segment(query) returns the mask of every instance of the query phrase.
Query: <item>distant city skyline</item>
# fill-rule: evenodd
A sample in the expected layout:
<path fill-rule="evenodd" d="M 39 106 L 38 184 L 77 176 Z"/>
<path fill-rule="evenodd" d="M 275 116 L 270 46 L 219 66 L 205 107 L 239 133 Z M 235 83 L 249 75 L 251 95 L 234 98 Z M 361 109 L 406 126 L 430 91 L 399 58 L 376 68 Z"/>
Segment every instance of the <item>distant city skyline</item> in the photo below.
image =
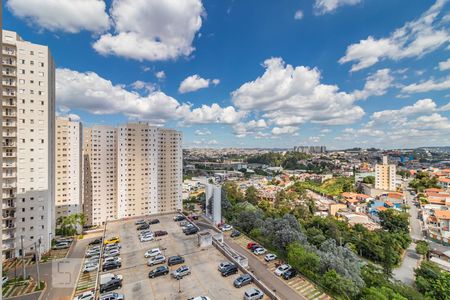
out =
<path fill-rule="evenodd" d="M 183 131 L 183 148 L 200 147 L 231 147 L 292 148 L 298 145 L 325 146 L 329 149 L 342 149 L 355 147 L 392 149 L 450 145 L 450 53 L 449 0 L 423 1 L 328 0 L 275 2 L 271 1 L 222 1 L 186 0 L 182 6 L 159 0 L 137 1 L 124 0 L 48 1 L 6 0 L 3 15 L 3 28 L 15 31 L 29 42 L 50 46 L 56 65 L 56 98 L 57 114 L 81 121 L 84 127 L 99 125 L 117 126 L 129 122 L 142 121 Z"/>

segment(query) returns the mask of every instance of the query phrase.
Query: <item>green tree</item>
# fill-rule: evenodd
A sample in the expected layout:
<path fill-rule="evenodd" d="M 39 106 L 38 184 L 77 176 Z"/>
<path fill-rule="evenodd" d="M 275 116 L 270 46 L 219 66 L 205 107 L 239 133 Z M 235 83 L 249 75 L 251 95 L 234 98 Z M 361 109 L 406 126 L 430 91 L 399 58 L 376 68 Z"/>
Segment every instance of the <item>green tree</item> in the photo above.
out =
<path fill-rule="evenodd" d="M 345 299 L 351 299 L 355 298 L 359 291 L 358 287 L 356 286 L 354 282 L 338 274 L 338 273 L 333 269 L 326 272 L 322 278 L 321 282 L 324 286 L 334 294 L 342 297 Z"/>
<path fill-rule="evenodd" d="M 364 300 L 409 300 L 406 298 L 394 291 L 390 288 L 383 286 L 381 287 L 371 287 L 363 291 L 363 296 L 359 299 Z"/>
<path fill-rule="evenodd" d="M 288 246 L 287 251 L 287 260 L 290 265 L 308 277 L 312 278 L 316 277 L 319 270 L 320 263 L 320 259 L 318 255 L 313 252 L 309 251 L 299 244 L 297 243 L 293 243 Z"/>
<path fill-rule="evenodd" d="M 256 205 L 258 201 L 258 193 L 257 189 L 253 186 L 249 186 L 251 187 L 248 187 L 245 193 L 245 201 L 246 201 L 254 205 Z"/>
<path fill-rule="evenodd" d="M 450 273 L 443 270 L 436 264 L 432 262 L 427 261 L 423 261 L 418 269 L 415 270 L 416 278 L 416 286 L 419 291 L 423 293 L 427 296 L 432 299 L 443 300 L 448 300 L 450 293 Z"/>
<path fill-rule="evenodd" d="M 364 177 L 362 182 L 368 184 L 373 184 L 371 185 L 375 184 L 375 177 L 373 176 L 367 176 L 365 177 Z"/>
<path fill-rule="evenodd" d="M 389 277 L 392 276 L 392 271 L 393 267 L 398 260 L 398 253 L 395 249 L 394 241 L 390 235 L 386 234 L 384 238 L 383 259 L 382 263 L 384 274 Z"/>
<path fill-rule="evenodd" d="M 430 248 L 429 244 L 425 241 L 418 241 L 416 244 L 416 252 L 421 255 L 423 256 L 427 255 L 427 254 L 430 249 Z"/>
<path fill-rule="evenodd" d="M 379 216 L 381 226 L 386 230 L 390 232 L 409 232 L 409 217 L 407 213 L 398 211 L 393 209 L 387 209 L 387 210 L 379 212 L 378 216 Z"/>

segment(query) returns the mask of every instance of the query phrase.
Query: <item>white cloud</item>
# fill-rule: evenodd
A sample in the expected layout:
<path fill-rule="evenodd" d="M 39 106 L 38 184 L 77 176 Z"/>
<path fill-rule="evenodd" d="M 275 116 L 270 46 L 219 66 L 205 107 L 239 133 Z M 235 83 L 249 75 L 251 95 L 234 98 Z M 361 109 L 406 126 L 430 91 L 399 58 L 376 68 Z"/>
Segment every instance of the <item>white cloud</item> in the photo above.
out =
<path fill-rule="evenodd" d="M 203 145 L 208 145 L 210 146 L 219 144 L 219 142 L 218 141 L 214 139 L 210 140 L 200 139 L 202 140 L 195 140 L 194 139 L 193 144 L 200 146 L 200 145 L 205 146 Z"/>
<path fill-rule="evenodd" d="M 141 96 L 139 93 L 126 90 L 123 85 L 115 85 L 110 81 L 101 77 L 97 74 L 93 72 L 88 72 L 82 73 L 67 69 L 57 69 L 56 74 L 56 95 L 58 107 L 83 110 L 93 114 L 113 114 L 122 113 L 126 116 L 133 119 L 140 119 L 150 121 L 156 124 L 163 124 L 169 120 L 177 120 L 183 123 L 190 124 L 220 123 L 227 124 L 234 124 L 240 121 L 241 118 L 245 116 L 245 112 L 237 112 L 234 108 L 230 106 L 223 108 L 214 103 L 210 106 L 206 105 L 196 108 L 192 108 L 192 104 L 182 103 L 160 91 L 154 91 L 145 96 Z"/>
<path fill-rule="evenodd" d="M 41 28 L 53 31 L 60 31 L 74 33 L 84 30 L 95 32 L 102 32 L 108 29 L 110 23 L 109 18 L 105 10 L 106 6 L 104 0 L 72 0 L 68 1 L 54 0 L 8 0 L 5 5 L 15 16 Z"/>
<path fill-rule="evenodd" d="M 449 70 L 450 68 L 450 58 L 445 61 L 439 62 L 439 69 L 442 71 Z"/>
<path fill-rule="evenodd" d="M 346 55 L 338 61 L 342 64 L 350 62 L 356 62 L 351 66 L 351 71 L 357 71 L 371 66 L 382 60 L 387 59 L 397 60 L 410 57 L 419 57 L 431 52 L 446 44 L 450 41 L 449 27 L 439 18 L 443 7 L 447 4 L 448 0 L 437 0 L 435 4 L 419 18 L 406 24 L 392 33 L 388 37 L 377 39 L 371 36 L 364 40 L 362 40 L 358 43 L 350 45 L 346 51 Z"/>
<path fill-rule="evenodd" d="M 298 128 L 294 126 L 284 126 L 282 127 L 276 127 L 272 128 L 272 129 L 271 133 L 274 135 L 294 134 L 298 131 Z"/>
<path fill-rule="evenodd" d="M 297 20 L 301 20 L 303 17 L 304 16 L 303 11 L 299 10 L 297 10 L 294 15 L 294 19 Z"/>
<path fill-rule="evenodd" d="M 259 130 L 262 130 L 268 127 L 268 126 L 267 122 L 263 119 L 258 119 L 260 120 L 252 120 L 246 123 L 241 122 L 236 124 L 233 126 L 234 134 L 238 137 L 244 137 L 250 134 L 259 134 L 262 132 Z M 260 137 L 262 137 L 261 134 Z"/>
<path fill-rule="evenodd" d="M 201 0 L 186 0 L 182 1 L 164 0 L 114 0 L 112 4 L 111 15 L 115 25 L 114 33 L 103 34 L 93 45 L 94 49 L 102 55 L 114 55 L 139 60 L 157 61 L 175 59 L 181 56 L 189 56 L 195 49 L 192 44 L 196 34 L 200 29 L 202 24 L 202 17 L 205 13 Z"/>
<path fill-rule="evenodd" d="M 164 71 L 159 71 L 155 73 L 155 77 L 159 79 L 160 80 L 162 80 L 166 78 L 166 75 Z"/>
<path fill-rule="evenodd" d="M 390 69 L 382 69 L 373 74 L 368 76 L 363 90 L 358 90 L 353 92 L 354 96 L 358 99 L 366 99 L 371 96 L 380 96 L 386 93 L 387 90 L 391 85 L 394 79 L 390 74 Z"/>
<path fill-rule="evenodd" d="M 420 83 L 416 83 L 409 85 L 408 85 L 402 88 L 402 92 L 409 93 L 417 93 L 433 91 L 438 91 L 443 90 L 450 89 L 450 76 L 440 81 L 436 81 L 432 79 Z"/>
<path fill-rule="evenodd" d="M 178 89 L 180 93 L 186 93 L 209 87 L 210 84 L 216 85 L 219 84 L 220 80 L 218 79 L 209 80 L 211 79 L 205 79 L 196 74 L 188 77 L 183 80 L 180 85 Z"/>
<path fill-rule="evenodd" d="M 353 123 L 364 115 L 363 109 L 353 103 L 358 99 L 355 95 L 343 92 L 335 85 L 328 85 L 320 83 L 320 74 L 319 70 L 302 66 L 294 67 L 286 63 L 280 58 L 271 58 L 264 61 L 265 73 L 253 81 L 245 83 L 232 93 L 232 99 L 237 108 L 247 111 L 262 112 L 262 116 L 270 121 L 274 126 L 290 126 L 302 124 L 308 122 L 336 125 Z"/>
<path fill-rule="evenodd" d="M 154 84 L 150 82 L 146 82 L 139 80 L 137 80 L 131 84 L 131 87 L 135 90 L 144 90 L 150 93 L 151 92 L 155 91 L 157 88 Z"/>
<path fill-rule="evenodd" d="M 195 132 L 195 136 L 196 135 L 200 136 L 211 135 L 211 131 L 205 128 L 201 129 L 197 129 Z"/>
<path fill-rule="evenodd" d="M 338 7 L 348 5 L 353 5 L 357 4 L 361 2 L 361 0 L 315 0 L 314 8 L 315 14 L 320 15 L 322 15 L 328 13 L 334 12 Z"/>
<path fill-rule="evenodd" d="M 331 132 L 331 130 L 327 128 L 320 130 L 321 133 L 327 133 Z"/>

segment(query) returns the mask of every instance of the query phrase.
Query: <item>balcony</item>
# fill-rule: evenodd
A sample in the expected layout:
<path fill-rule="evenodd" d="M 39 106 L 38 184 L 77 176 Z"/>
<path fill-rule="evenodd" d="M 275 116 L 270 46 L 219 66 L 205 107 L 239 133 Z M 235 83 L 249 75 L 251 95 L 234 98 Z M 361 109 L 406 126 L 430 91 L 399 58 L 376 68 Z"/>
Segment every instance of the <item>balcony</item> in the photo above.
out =
<path fill-rule="evenodd" d="M 16 182 L 3 182 L 2 187 L 2 188 L 6 189 L 11 188 L 16 188 L 17 185 Z"/>
<path fill-rule="evenodd" d="M 6 100 L 2 101 L 2 106 L 5 107 L 14 107 L 18 104 L 17 103 L 15 100 L 11 101 L 4 101 Z"/>
<path fill-rule="evenodd" d="M 15 209 L 15 204 L 13 203 L 3 203 L 2 205 L 2 209 Z M 11 202 L 10 200 L 9 202 Z"/>
<path fill-rule="evenodd" d="M 12 199 L 16 198 L 16 194 L 14 193 L 3 193 L 2 195 L 2 199 Z M 15 204 L 10 205 L 6 203 L 3 203 L 2 206 L 3 209 L 5 205 L 7 209 L 9 207 L 14 208 L 15 206 Z"/>
<path fill-rule="evenodd" d="M 2 167 L 3 168 L 16 168 L 17 166 L 18 165 L 14 162 L 3 162 Z"/>
<path fill-rule="evenodd" d="M 2 91 L 2 95 L 6 97 L 13 97 L 17 96 L 17 94 L 15 90 L 7 89 Z"/>
<path fill-rule="evenodd" d="M 15 122 L 2 122 L 2 126 L 5 127 L 16 127 L 17 125 L 17 123 Z"/>
<path fill-rule="evenodd" d="M 3 55 L 14 56 L 16 56 L 16 52 L 15 50 L 7 49 L 3 49 L 2 52 Z"/>
<path fill-rule="evenodd" d="M 14 172 L 10 172 L 12 173 L 4 173 L 2 174 L 3 178 L 8 179 L 16 178 L 17 176 L 18 175 Z"/>
<path fill-rule="evenodd" d="M 3 230 L 8 230 L 15 229 L 16 227 L 16 225 L 12 223 L 10 224 L 3 224 L 2 227 Z"/>
<path fill-rule="evenodd" d="M 17 73 L 14 71 L 6 69 L 7 70 L 3 69 L 2 71 L 2 75 L 5 76 L 7 76 L 16 77 Z"/>
<path fill-rule="evenodd" d="M 2 152 L 2 157 L 6 158 L 10 157 L 13 158 L 14 158 L 18 155 L 14 152 L 4 152 L 3 154 Z"/>
<path fill-rule="evenodd" d="M 11 213 L 12 214 L 3 214 L 2 217 L 3 220 L 13 219 L 15 218 L 15 214 Z M 9 212 L 11 212 L 10 210 Z"/>
<path fill-rule="evenodd" d="M 16 112 L 14 111 L 3 111 L 2 115 L 4 116 L 2 117 L 7 117 L 16 118 L 17 116 Z"/>
<path fill-rule="evenodd" d="M 2 60 L 2 64 L 6 66 L 16 66 L 16 61 L 11 59 L 4 59 L 6 60 Z"/>
<path fill-rule="evenodd" d="M 9 142 L 3 142 L 2 145 L 4 147 L 16 147 L 16 143 L 11 141 Z"/>
<path fill-rule="evenodd" d="M 5 251 L 11 250 L 15 249 L 16 245 L 15 247 L 15 243 L 6 243 L 2 245 L 2 250 Z"/>
<path fill-rule="evenodd" d="M 2 81 L 2 83 L 4 86 L 15 87 L 16 87 L 16 82 L 14 81 Z"/>
<path fill-rule="evenodd" d="M 12 233 L 10 234 L 4 234 L 2 235 L 2 239 L 3 241 L 13 239 L 15 239 L 15 235 Z"/>
<path fill-rule="evenodd" d="M 17 135 L 15 131 L 13 132 L 3 131 L 3 133 L 2 137 L 6 138 L 7 137 L 16 137 Z"/>

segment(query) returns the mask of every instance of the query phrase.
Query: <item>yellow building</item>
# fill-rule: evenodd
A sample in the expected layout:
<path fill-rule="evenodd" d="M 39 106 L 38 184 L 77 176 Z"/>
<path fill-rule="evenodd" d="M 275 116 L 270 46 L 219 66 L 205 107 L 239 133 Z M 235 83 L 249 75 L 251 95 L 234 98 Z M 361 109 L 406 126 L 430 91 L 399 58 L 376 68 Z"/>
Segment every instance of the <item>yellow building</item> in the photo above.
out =
<path fill-rule="evenodd" d="M 388 156 L 383 156 L 382 164 L 377 164 L 375 168 L 375 189 L 390 191 L 396 191 L 396 166 L 393 164 L 388 164 Z"/>

